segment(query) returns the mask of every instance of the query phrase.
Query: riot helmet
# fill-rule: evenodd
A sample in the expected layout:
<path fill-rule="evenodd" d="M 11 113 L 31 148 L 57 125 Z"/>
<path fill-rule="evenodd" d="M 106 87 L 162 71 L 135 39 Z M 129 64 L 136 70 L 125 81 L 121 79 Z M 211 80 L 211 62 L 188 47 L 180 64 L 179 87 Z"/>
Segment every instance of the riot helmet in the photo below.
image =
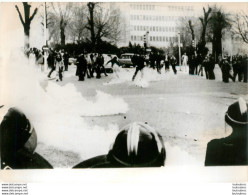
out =
<path fill-rule="evenodd" d="M 162 138 L 153 128 L 146 124 L 141 122 L 134 122 L 122 128 L 117 136 L 113 145 L 109 152 L 108 157 L 111 162 L 118 167 L 159 167 L 164 165 L 166 154 L 164 144 Z"/>

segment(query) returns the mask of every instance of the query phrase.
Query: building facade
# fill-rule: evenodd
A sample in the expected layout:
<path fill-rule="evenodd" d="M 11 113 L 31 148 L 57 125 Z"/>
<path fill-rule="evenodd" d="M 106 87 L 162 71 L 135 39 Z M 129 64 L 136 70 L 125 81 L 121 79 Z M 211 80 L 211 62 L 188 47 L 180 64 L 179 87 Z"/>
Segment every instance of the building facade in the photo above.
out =
<path fill-rule="evenodd" d="M 178 29 L 178 25 L 182 17 L 195 17 L 195 9 L 192 4 L 182 3 L 161 3 L 139 2 L 136 3 L 128 3 L 127 2 L 125 6 L 121 6 L 121 10 L 125 16 L 127 26 L 126 27 L 126 37 L 124 40 L 123 44 L 128 45 L 129 41 L 133 44 L 139 44 L 143 46 L 144 42 L 144 35 L 146 35 L 146 41 L 148 46 L 153 46 L 163 48 L 165 48 L 177 42 L 179 33 Z"/>

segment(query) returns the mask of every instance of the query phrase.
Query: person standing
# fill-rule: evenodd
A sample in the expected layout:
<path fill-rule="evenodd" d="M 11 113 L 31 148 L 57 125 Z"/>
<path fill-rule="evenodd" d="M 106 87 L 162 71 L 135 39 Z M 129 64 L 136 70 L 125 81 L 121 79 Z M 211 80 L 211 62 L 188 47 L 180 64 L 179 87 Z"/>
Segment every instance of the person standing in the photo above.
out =
<path fill-rule="evenodd" d="M 244 79 L 243 82 L 246 83 L 247 83 L 248 78 L 247 80 L 248 72 L 248 58 L 247 54 L 246 54 L 243 59 L 242 62 L 242 71 L 244 75 Z"/>
<path fill-rule="evenodd" d="M 56 81 L 60 81 L 58 80 L 62 81 L 63 77 L 63 69 L 64 69 L 62 57 L 60 53 L 58 52 L 55 59 L 56 66 L 57 72 L 57 77 Z"/>
<path fill-rule="evenodd" d="M 177 74 L 176 66 L 177 62 L 177 60 L 173 54 L 170 59 L 170 63 L 172 67 L 174 74 Z"/>
<path fill-rule="evenodd" d="M 230 74 L 231 68 L 231 67 L 226 57 L 224 57 L 221 62 L 220 65 L 222 73 L 222 78 L 223 82 L 227 83 L 229 82 L 229 78 L 231 78 L 235 83 L 234 77 Z"/>
<path fill-rule="evenodd" d="M 184 53 L 182 57 L 182 65 L 184 69 L 185 73 L 187 70 L 188 56 L 187 57 L 186 53 Z"/>
<path fill-rule="evenodd" d="M 102 72 L 106 75 L 104 76 L 108 76 L 105 69 L 104 64 L 104 59 L 101 53 L 99 53 L 96 59 L 96 67 L 97 77 L 95 78 L 100 79 L 101 77 L 101 72 Z"/>
<path fill-rule="evenodd" d="M 169 71 L 169 54 L 167 54 L 169 53 L 165 54 L 165 61 L 164 59 L 165 65 L 165 71 Z"/>
<path fill-rule="evenodd" d="M 48 67 L 52 68 L 51 69 L 51 70 L 47 76 L 49 78 L 51 78 L 51 75 L 54 70 L 56 70 L 55 61 L 55 54 L 53 50 L 51 48 L 47 59 Z"/>
<path fill-rule="evenodd" d="M 65 71 L 68 71 L 69 59 L 69 55 L 66 51 L 63 56 L 64 62 Z"/>
<path fill-rule="evenodd" d="M 77 60 L 77 67 L 76 74 L 79 78 L 79 81 L 84 81 L 84 78 L 87 71 L 87 62 L 84 56 L 84 54 L 83 54 L 79 55 L 79 56 Z"/>
<path fill-rule="evenodd" d="M 210 53 L 209 58 L 209 71 L 208 69 L 209 73 L 209 80 L 215 80 L 214 67 L 215 69 L 215 61 L 212 55 Z"/>

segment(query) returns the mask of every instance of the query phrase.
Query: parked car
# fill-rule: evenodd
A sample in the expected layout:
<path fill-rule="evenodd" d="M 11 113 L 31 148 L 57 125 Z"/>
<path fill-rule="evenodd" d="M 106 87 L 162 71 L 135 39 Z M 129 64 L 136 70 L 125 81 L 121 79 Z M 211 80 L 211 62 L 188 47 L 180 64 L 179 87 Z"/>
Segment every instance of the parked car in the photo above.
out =
<path fill-rule="evenodd" d="M 126 53 L 122 54 L 120 59 L 119 60 L 120 65 L 125 68 L 128 67 L 134 67 L 134 66 L 131 59 L 134 55 L 134 53 Z"/>

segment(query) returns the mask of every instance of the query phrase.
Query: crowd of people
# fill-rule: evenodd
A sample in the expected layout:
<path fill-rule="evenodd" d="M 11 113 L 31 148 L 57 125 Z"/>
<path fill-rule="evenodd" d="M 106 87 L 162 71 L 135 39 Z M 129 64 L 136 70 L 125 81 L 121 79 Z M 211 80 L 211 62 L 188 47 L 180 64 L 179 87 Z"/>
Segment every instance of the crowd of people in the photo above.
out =
<path fill-rule="evenodd" d="M 206 79 L 213 80 L 215 79 L 215 75 L 214 70 L 217 63 L 221 69 L 223 82 L 228 83 L 230 78 L 233 82 L 238 81 L 247 83 L 247 76 L 248 72 L 247 68 L 248 64 L 248 59 L 247 55 L 236 55 L 232 56 L 224 55 L 225 56 L 220 55 L 217 60 L 210 54 L 204 55 L 195 53 L 189 56 L 185 53 L 182 55 L 181 62 L 172 54 L 167 53 L 164 55 L 158 52 L 151 52 L 147 54 L 142 53 L 134 54 L 131 60 L 134 67 L 136 67 L 132 80 L 134 81 L 138 72 L 141 72 L 141 77 L 143 77 L 143 71 L 144 67 L 152 68 L 160 74 L 163 66 L 166 72 L 170 71 L 170 65 L 175 75 L 178 70 L 186 72 L 188 71 L 189 75 L 193 75 L 206 76 Z M 108 76 L 106 72 L 105 65 L 111 62 L 111 66 L 116 77 L 120 77 L 118 71 L 120 64 L 117 57 L 113 57 L 109 54 L 110 60 L 106 62 L 102 54 L 100 53 L 92 53 L 86 54 L 82 53 L 76 57 L 75 65 L 77 65 L 76 75 L 79 79 L 79 81 L 84 81 L 86 76 L 89 78 L 95 77 L 100 80 L 102 72 L 106 76 Z M 67 52 L 61 51 L 56 52 L 51 49 L 49 49 L 47 61 L 49 69 L 51 69 L 48 75 L 50 79 L 52 72 L 56 70 L 57 74 L 56 81 L 63 81 L 63 71 L 68 71 L 69 60 L 69 56 Z M 36 48 L 31 48 L 28 55 L 32 54 L 35 56 L 36 64 L 43 60 L 44 51 L 39 50 Z M 175 67 L 181 64 L 178 69 Z"/>
<path fill-rule="evenodd" d="M 72 168 L 102 168 L 147 167 L 160 167 L 165 165 L 166 157 L 166 150 L 163 139 L 159 133 L 145 122 L 134 122 L 122 128 L 116 137 L 108 154 L 104 154 L 84 161 L 77 164 Z M 48 169 L 53 168 L 51 164 L 39 154 L 34 151 L 37 145 L 37 135 L 31 121 L 26 116 L 22 111 L 12 107 L 8 111 L 3 118 L 0 125 L 1 161 L 1 169 L 40 169 L 44 168 Z M 240 99 L 229 106 L 225 114 L 225 122 L 232 127 L 232 133 L 227 137 L 210 141 L 207 146 L 205 162 L 205 166 L 223 166 L 244 165 L 248 165 L 247 142 L 248 117 L 247 112 L 248 105 L 243 98 L 238 98 Z"/>

